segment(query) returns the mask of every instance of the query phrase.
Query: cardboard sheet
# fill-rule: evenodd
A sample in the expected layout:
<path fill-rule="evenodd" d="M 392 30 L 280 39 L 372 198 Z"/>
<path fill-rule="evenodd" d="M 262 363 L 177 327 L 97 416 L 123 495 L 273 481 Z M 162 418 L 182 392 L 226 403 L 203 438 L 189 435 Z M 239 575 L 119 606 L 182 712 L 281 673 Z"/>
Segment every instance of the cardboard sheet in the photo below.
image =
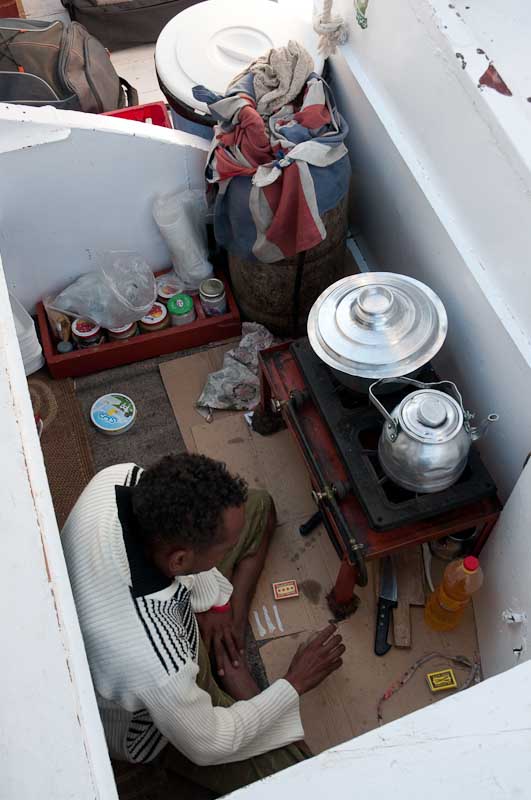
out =
<path fill-rule="evenodd" d="M 369 570 L 370 582 L 366 588 L 356 590 L 361 602 L 357 611 L 350 619 L 337 624 L 346 648 L 341 668 L 301 700 L 301 714 L 307 743 L 314 754 L 375 728 L 377 724 L 377 702 L 383 694 L 418 658 L 436 650 L 450 655 L 462 654 L 472 658 L 477 648 L 473 611 L 469 608 L 460 627 L 451 633 L 439 633 L 432 631 L 424 624 L 422 608 L 411 607 L 412 647 L 408 649 L 394 647 L 383 657 L 376 657 L 373 652 L 376 614 L 376 594 L 373 570 Z M 467 676 L 467 671 L 454 666 L 444 658 L 433 660 L 420 669 L 401 690 L 383 705 L 384 722 L 391 721 L 450 695 L 451 691 L 432 695 L 424 677 L 429 672 L 452 665 L 460 685 Z M 261 647 L 261 655 L 270 681 L 284 676 L 295 650 L 309 635 L 305 632 L 267 642 Z"/>
<path fill-rule="evenodd" d="M 249 427 L 242 413 L 230 414 L 226 411 L 224 416 L 216 418 L 212 423 L 204 422 L 191 428 L 194 450 L 198 452 L 225 463 L 230 471 L 243 477 L 251 488 L 267 488 L 265 471 L 254 448 Z"/>
<path fill-rule="evenodd" d="M 224 354 L 234 346 L 235 340 L 230 340 L 222 345 L 185 357 L 161 364 L 159 368 L 162 380 L 184 441 L 190 453 L 195 449 L 195 443 L 191 431 L 193 426 L 205 420 L 194 405 L 203 390 L 206 379 L 210 373 L 222 367 Z M 221 419 L 232 412 L 217 411 L 215 419 Z"/>
<path fill-rule="evenodd" d="M 209 372 L 220 367 L 227 345 L 161 365 L 161 372 L 175 415 L 188 448 L 225 461 L 231 470 L 242 475 L 251 486 L 266 487 L 275 499 L 279 521 L 251 608 L 250 621 L 256 638 L 262 641 L 261 653 L 270 682 L 285 675 L 294 652 L 312 633 L 326 626 L 331 616 L 325 596 L 334 584 L 340 562 L 326 532 L 320 526 L 306 538 L 301 537 L 298 529 L 315 511 L 307 471 L 289 431 L 281 431 L 268 438 L 252 433 L 241 412 L 219 412 L 212 423 L 206 423 L 193 407 Z M 308 744 L 315 754 L 377 726 L 376 707 L 381 695 L 416 659 L 432 651 L 473 656 L 477 648 L 473 611 L 469 608 L 460 627 L 452 633 L 436 633 L 427 628 L 423 620 L 423 608 L 409 607 L 422 599 L 417 559 L 412 576 L 397 579 L 399 587 L 409 585 L 407 610 L 411 615 L 411 649 L 393 647 L 384 657 L 376 657 L 373 652 L 376 615 L 375 561 L 371 564 L 369 586 L 355 590 L 361 601 L 358 612 L 338 625 L 347 648 L 342 668 L 301 699 L 301 711 Z M 450 665 L 443 659 L 431 662 L 384 706 L 384 719 L 390 721 L 442 698 L 430 693 L 425 678 L 425 673 Z M 300 597 L 274 602 L 272 582 L 291 579 L 298 581 Z M 457 668 L 458 684 L 466 674 Z M 435 561 L 434 582 L 440 579 Z"/>
<path fill-rule="evenodd" d="M 283 524 L 291 520 L 305 517 L 301 521 L 305 521 L 315 513 L 316 507 L 311 495 L 311 486 L 309 476 L 302 457 L 289 431 L 283 429 L 272 436 L 266 437 L 251 431 L 253 446 L 264 472 L 267 487 L 274 498 L 276 507 L 279 524 Z"/>
<path fill-rule="evenodd" d="M 266 566 L 258 582 L 250 614 L 250 621 L 256 640 L 272 639 L 300 632 L 310 632 L 326 626 L 331 615 L 326 599 L 335 579 L 335 571 L 339 566 L 337 555 L 325 531 L 320 527 L 305 538 L 300 537 L 298 528 L 305 518 L 299 518 L 285 523 L 277 528 L 268 553 Z M 272 582 L 295 579 L 299 589 L 299 597 L 275 601 Z"/>

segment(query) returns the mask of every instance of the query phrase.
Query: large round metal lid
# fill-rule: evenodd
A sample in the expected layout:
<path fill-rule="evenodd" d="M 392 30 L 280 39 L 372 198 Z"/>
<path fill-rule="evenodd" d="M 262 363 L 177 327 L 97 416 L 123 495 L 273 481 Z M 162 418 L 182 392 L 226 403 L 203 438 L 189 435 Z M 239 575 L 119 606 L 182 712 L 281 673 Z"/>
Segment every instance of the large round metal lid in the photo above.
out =
<path fill-rule="evenodd" d="M 403 376 L 413 372 L 428 362 L 441 348 L 447 333 L 447 316 L 441 300 L 428 286 L 410 277 L 388 272 L 373 272 L 349 276 L 333 284 L 323 292 L 312 307 L 308 320 L 308 335 L 313 350 L 328 365 L 344 373 L 362 378 L 374 379 Z"/>
<path fill-rule="evenodd" d="M 325 60 L 318 51 L 318 37 L 309 21 L 286 13 L 286 6 L 266 0 L 207 0 L 184 10 L 167 23 L 158 38 L 155 53 L 156 70 L 161 83 L 175 97 L 187 106 L 205 114 L 209 113 L 206 105 L 193 98 L 192 87 L 202 85 L 223 95 L 231 81 L 253 61 L 273 48 L 287 45 L 290 39 L 300 42 L 312 56 L 316 73 L 321 74 Z"/>
<path fill-rule="evenodd" d="M 463 423 L 463 413 L 458 403 L 451 397 L 444 393 L 437 390 L 428 389 L 416 391 L 407 396 L 399 406 L 398 415 L 401 427 L 417 440 L 428 443 L 442 443 L 451 439 L 461 430 Z"/>

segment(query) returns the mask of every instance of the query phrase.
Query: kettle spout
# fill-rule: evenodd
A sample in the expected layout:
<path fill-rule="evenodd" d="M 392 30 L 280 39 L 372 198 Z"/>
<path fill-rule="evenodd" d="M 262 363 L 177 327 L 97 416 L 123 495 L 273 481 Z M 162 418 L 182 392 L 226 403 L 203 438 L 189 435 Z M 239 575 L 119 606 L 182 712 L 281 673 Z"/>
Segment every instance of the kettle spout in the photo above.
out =
<path fill-rule="evenodd" d="M 476 441 L 482 438 L 486 433 L 490 425 L 495 422 L 499 420 L 499 415 L 495 413 L 490 413 L 478 426 L 470 428 L 470 436 L 472 441 Z"/>

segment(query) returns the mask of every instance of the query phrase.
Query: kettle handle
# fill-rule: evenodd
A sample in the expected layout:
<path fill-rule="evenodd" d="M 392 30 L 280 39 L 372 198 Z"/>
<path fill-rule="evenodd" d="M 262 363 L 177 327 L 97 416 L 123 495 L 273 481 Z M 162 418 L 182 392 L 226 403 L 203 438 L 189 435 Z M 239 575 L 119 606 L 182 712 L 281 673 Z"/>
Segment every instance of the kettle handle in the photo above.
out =
<path fill-rule="evenodd" d="M 371 403 L 378 409 L 387 422 L 390 432 L 391 441 L 395 441 L 398 435 L 399 429 L 399 423 L 391 415 L 376 396 L 373 390 L 378 386 L 387 383 L 398 383 L 407 385 L 411 385 L 417 388 L 423 388 L 428 389 L 443 385 L 449 386 L 454 394 L 455 398 L 459 404 L 463 414 L 465 425 L 468 425 L 470 417 L 469 413 L 465 411 L 461 394 L 455 383 L 445 380 L 429 383 L 418 381 L 414 379 L 405 377 L 398 377 L 394 378 L 383 378 L 376 381 L 369 386 L 369 395 Z"/>
<path fill-rule="evenodd" d="M 369 395 L 370 401 L 387 421 L 387 425 L 390 431 L 390 435 L 391 441 L 395 441 L 398 435 L 399 429 L 398 423 L 391 415 L 376 396 L 373 391 L 376 387 L 385 383 L 396 382 L 402 382 L 401 379 L 387 378 L 377 380 L 369 386 Z"/>

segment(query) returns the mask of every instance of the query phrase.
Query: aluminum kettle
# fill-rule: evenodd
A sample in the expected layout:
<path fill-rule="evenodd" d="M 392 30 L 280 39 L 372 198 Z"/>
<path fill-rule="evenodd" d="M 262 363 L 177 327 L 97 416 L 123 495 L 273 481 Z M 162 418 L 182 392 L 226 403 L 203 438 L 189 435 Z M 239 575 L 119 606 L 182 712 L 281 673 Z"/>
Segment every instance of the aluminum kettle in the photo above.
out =
<path fill-rule="evenodd" d="M 498 414 L 491 414 L 477 427 L 470 426 L 474 415 L 464 409 L 461 395 L 456 385 L 450 381 L 426 383 L 403 377 L 381 379 L 371 384 L 369 391 L 370 400 L 386 420 L 381 433 L 378 445 L 378 453 L 381 466 L 386 476 L 399 486 L 416 493 L 431 493 L 446 490 L 458 480 L 466 467 L 471 443 L 484 435 L 489 425 L 499 419 Z M 414 386 L 418 390 L 409 394 L 389 413 L 375 395 L 373 390 L 389 381 Z M 454 397 L 434 387 L 450 386 Z"/>

